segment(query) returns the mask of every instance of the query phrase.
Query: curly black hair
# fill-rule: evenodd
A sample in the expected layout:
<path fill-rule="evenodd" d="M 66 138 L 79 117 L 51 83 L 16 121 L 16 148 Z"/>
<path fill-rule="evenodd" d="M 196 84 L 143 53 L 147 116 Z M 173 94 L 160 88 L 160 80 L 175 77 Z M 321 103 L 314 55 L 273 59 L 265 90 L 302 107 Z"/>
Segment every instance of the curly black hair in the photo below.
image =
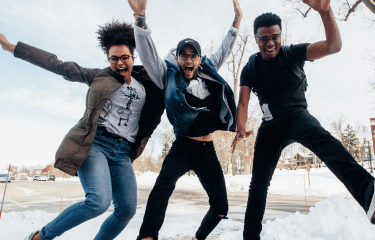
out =
<path fill-rule="evenodd" d="M 98 38 L 100 46 L 104 52 L 104 53 L 108 55 L 109 48 L 115 45 L 127 45 L 132 55 L 134 52 L 135 47 L 134 30 L 132 25 L 124 22 L 120 22 L 117 20 L 112 20 L 112 22 L 107 23 L 103 26 L 99 26 L 99 30 L 95 33 L 99 34 Z"/>
<path fill-rule="evenodd" d="M 254 20 L 253 30 L 254 28 L 254 36 L 259 28 L 262 27 L 270 27 L 274 25 L 279 25 L 281 31 L 282 29 L 281 24 L 282 20 L 281 19 L 278 15 L 271 13 L 264 13 L 260 15 Z"/>

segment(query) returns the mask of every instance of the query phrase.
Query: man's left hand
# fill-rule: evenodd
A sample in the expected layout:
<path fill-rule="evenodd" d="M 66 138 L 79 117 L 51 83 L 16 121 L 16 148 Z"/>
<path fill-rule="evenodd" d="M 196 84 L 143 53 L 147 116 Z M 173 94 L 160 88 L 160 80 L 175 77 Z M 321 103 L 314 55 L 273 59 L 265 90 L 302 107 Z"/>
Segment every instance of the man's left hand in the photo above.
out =
<path fill-rule="evenodd" d="M 315 11 L 320 12 L 324 12 L 329 10 L 330 8 L 330 0 L 303 0 L 304 3 L 314 9 Z"/>
<path fill-rule="evenodd" d="M 240 24 L 242 17 L 242 9 L 241 9 L 239 4 L 237 0 L 233 0 L 234 7 L 235 17 L 233 24 L 233 27 L 239 29 Z"/>

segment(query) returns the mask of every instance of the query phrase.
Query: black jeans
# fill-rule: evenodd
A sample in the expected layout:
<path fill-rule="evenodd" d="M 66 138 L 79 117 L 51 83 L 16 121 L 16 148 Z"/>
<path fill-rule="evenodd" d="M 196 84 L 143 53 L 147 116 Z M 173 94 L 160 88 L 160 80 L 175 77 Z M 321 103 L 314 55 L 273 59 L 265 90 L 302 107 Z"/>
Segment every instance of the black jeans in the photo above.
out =
<path fill-rule="evenodd" d="M 163 163 L 162 168 L 154 186 L 149 196 L 143 221 L 138 238 L 153 237 L 154 240 L 158 239 L 158 233 L 163 223 L 169 199 L 175 187 L 177 180 L 183 175 L 190 170 L 194 170 L 198 177 L 209 198 L 210 209 L 205 216 L 195 236 L 200 240 L 205 239 L 211 231 L 215 228 L 222 218 L 218 215 L 227 215 L 228 209 L 228 203 L 224 176 L 214 148 L 213 142 L 203 142 L 197 141 L 184 137 L 177 137 Z"/>
<path fill-rule="evenodd" d="M 360 166 L 346 149 L 342 146 L 341 142 L 336 139 L 320 125 L 317 119 L 312 116 L 307 110 L 301 110 L 279 121 L 259 128 L 255 145 L 253 172 L 250 187 L 244 226 L 244 240 L 259 240 L 262 227 L 262 221 L 265 209 L 268 188 L 279 158 L 284 147 L 293 142 L 298 142 L 309 149 L 317 155 L 335 175 L 346 187 L 357 202 L 367 211 L 369 207 L 373 194 L 374 188 L 374 178 L 364 169 Z"/>

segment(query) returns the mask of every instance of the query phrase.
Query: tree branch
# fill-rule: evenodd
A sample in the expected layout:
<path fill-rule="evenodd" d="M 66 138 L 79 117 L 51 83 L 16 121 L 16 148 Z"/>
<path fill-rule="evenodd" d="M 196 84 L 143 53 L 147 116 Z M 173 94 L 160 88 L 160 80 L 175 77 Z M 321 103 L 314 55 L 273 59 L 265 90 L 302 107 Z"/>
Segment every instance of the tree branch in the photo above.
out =
<path fill-rule="evenodd" d="M 306 18 L 308 13 L 310 12 L 311 8 L 310 6 L 309 8 L 304 14 L 300 9 L 296 8 L 294 9 L 297 10 L 300 14 L 301 12 L 301 15 L 305 18 Z"/>
<path fill-rule="evenodd" d="M 363 0 L 359 0 L 353 5 L 351 7 L 348 1 L 347 4 L 349 8 L 349 9 L 344 19 L 341 20 L 343 21 L 347 21 L 351 13 L 352 13 L 356 10 L 358 6 Z"/>

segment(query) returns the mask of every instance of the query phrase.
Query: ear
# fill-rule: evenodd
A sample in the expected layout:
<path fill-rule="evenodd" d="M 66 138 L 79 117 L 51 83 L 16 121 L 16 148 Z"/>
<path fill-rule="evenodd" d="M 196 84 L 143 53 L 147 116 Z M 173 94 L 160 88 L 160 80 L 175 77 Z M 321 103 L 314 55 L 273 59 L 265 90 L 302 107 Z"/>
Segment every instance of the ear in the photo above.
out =
<path fill-rule="evenodd" d="M 178 61 L 178 55 L 176 55 L 175 58 L 176 61 Z"/>
<path fill-rule="evenodd" d="M 256 44 L 260 44 L 259 43 L 258 39 L 254 36 L 254 37 Z"/>
<path fill-rule="evenodd" d="M 202 57 L 200 55 L 199 60 L 199 64 L 197 65 L 200 65 L 202 61 Z"/>

